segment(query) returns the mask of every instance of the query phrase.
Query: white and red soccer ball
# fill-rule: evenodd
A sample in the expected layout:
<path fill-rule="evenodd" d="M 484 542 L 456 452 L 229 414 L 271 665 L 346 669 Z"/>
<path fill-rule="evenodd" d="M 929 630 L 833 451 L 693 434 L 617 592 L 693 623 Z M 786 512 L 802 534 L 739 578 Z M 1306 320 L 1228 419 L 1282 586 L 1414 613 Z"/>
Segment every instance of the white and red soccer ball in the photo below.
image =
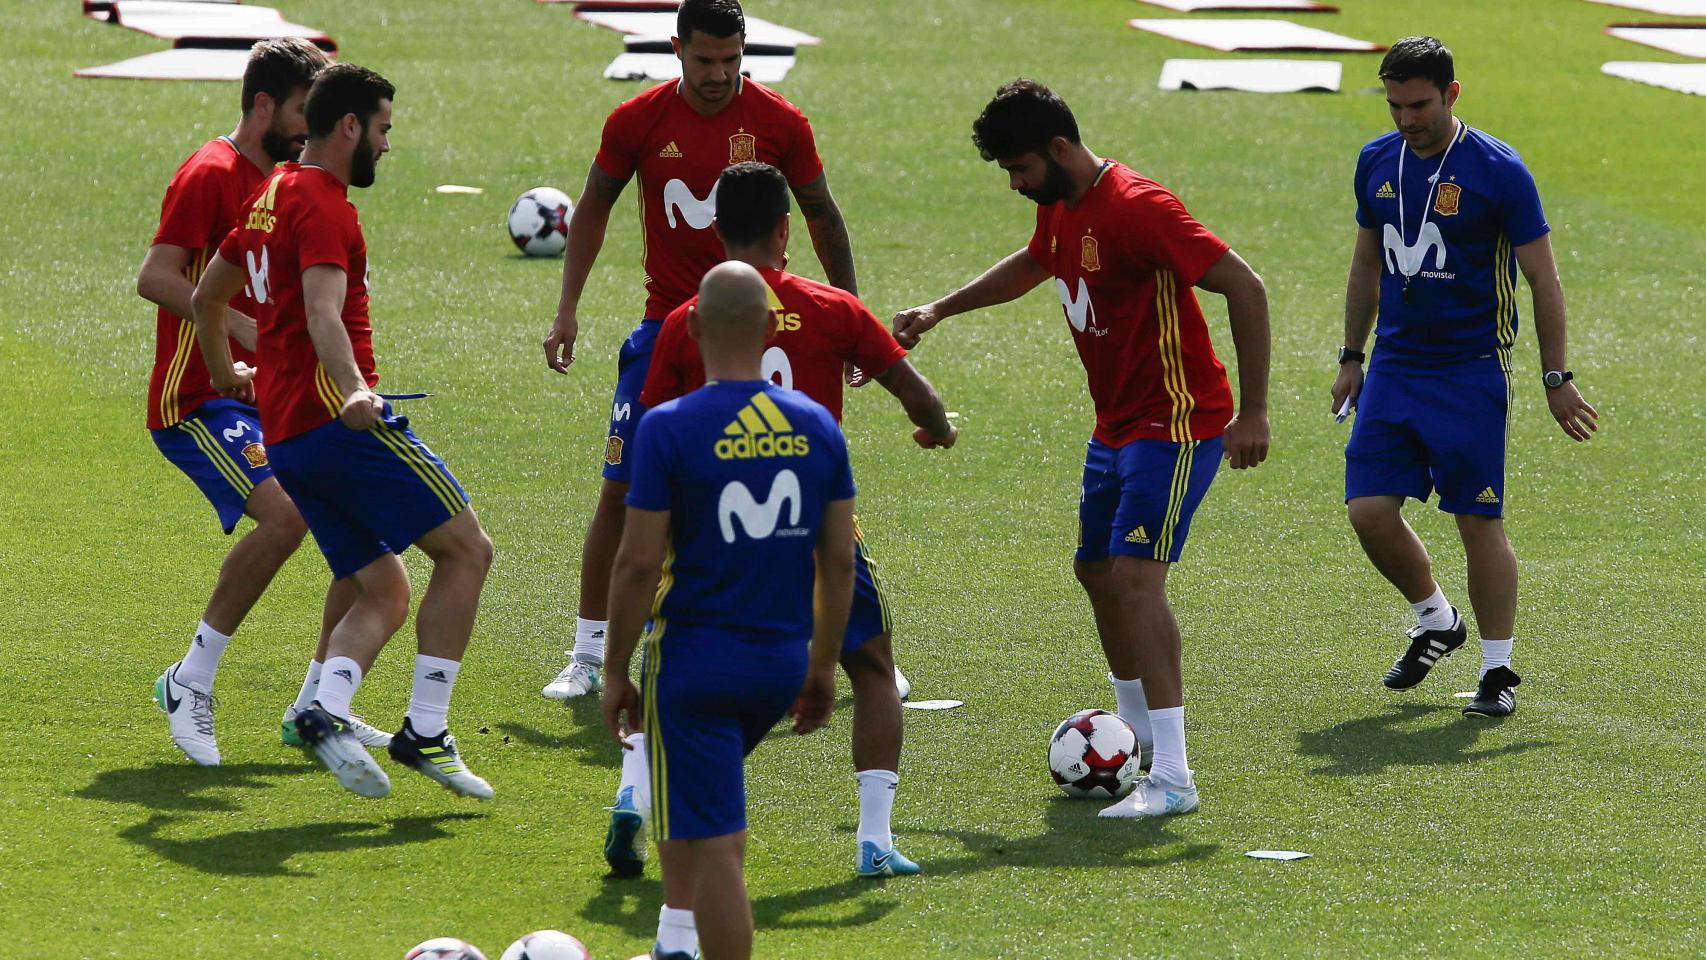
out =
<path fill-rule="evenodd" d="M 549 187 L 536 187 L 522 194 L 512 206 L 507 217 L 508 231 L 513 242 L 526 256 L 553 257 L 561 255 L 565 250 L 568 223 L 573 210 L 573 201 L 562 191 Z"/>
<path fill-rule="evenodd" d="M 1131 791 L 1139 775 L 1139 748 L 1132 726 L 1117 715 L 1100 709 L 1087 709 L 1074 714 L 1059 725 L 1050 739 L 1048 758 L 1052 779 L 1068 794 L 1076 797 L 1117 798 Z"/>
<path fill-rule="evenodd" d="M 453 937 L 438 937 L 424 942 L 413 948 L 405 954 L 403 960 L 488 960 L 482 952 L 471 944 Z"/>
<path fill-rule="evenodd" d="M 502 955 L 501 960 L 590 960 L 591 954 L 585 945 L 574 936 L 555 930 L 541 930 L 525 935 L 510 945 Z"/>

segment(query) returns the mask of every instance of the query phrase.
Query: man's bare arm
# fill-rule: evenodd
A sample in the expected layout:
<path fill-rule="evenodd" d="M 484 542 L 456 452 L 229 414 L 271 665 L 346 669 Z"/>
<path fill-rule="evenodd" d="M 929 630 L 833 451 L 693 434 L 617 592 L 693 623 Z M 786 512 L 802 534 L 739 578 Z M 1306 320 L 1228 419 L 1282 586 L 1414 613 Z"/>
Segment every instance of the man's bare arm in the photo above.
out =
<path fill-rule="evenodd" d="M 828 186 L 826 173 L 808 184 L 793 188 L 794 196 L 807 223 L 814 249 L 830 284 L 857 296 L 856 272 L 849 233 L 843 216 Z"/>
<path fill-rule="evenodd" d="M 193 252 L 189 249 L 169 244 L 156 244 L 151 246 L 141 266 L 137 280 L 137 291 L 141 297 L 179 317 L 193 320 L 191 301 L 195 288 L 185 274 Z M 253 318 L 227 307 L 226 328 L 230 337 L 252 352 L 256 346 L 256 324 Z"/>
<path fill-rule="evenodd" d="M 1532 292 L 1535 329 L 1543 372 L 1567 370 L 1566 322 L 1564 296 L 1549 236 L 1545 235 L 1515 249 L 1516 259 Z M 1565 433 L 1577 441 L 1589 440 L 1598 427 L 1596 410 L 1584 399 L 1574 381 L 1545 390 L 1550 411 Z"/>
<path fill-rule="evenodd" d="M 574 342 L 578 335 L 578 305 L 587 278 L 602 248 L 610 214 L 629 179 L 608 176 L 595 162 L 589 169 L 585 185 L 569 221 L 562 285 L 558 309 L 544 346 L 548 366 L 560 373 L 566 373 L 573 360 Z"/>
<path fill-rule="evenodd" d="M 909 349 L 915 346 L 923 334 L 948 317 L 1014 300 L 1033 289 L 1051 275 L 1048 269 L 1032 257 L 1027 248 L 1022 248 L 997 263 L 968 284 L 932 303 L 902 311 L 895 316 L 893 323 L 894 334 L 901 344 Z"/>
<path fill-rule="evenodd" d="M 1241 469 L 1256 466 L 1266 459 L 1269 447 L 1268 388 L 1271 348 L 1269 313 L 1265 287 L 1259 275 L 1234 251 L 1229 250 L 1198 281 L 1197 286 L 1226 298 L 1238 369 L 1240 394 L 1238 411 L 1226 429 L 1224 439 L 1225 454 L 1232 468 Z"/>

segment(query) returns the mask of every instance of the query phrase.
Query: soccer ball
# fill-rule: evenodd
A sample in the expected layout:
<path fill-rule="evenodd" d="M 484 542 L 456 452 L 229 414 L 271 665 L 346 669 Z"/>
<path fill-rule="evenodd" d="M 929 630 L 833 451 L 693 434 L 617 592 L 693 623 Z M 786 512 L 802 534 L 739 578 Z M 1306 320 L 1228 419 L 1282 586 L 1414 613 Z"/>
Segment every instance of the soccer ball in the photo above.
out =
<path fill-rule="evenodd" d="M 1129 793 L 1136 783 L 1139 763 L 1139 750 L 1134 729 L 1118 715 L 1099 709 L 1087 709 L 1070 716 L 1058 726 L 1050 741 L 1048 757 L 1052 778 L 1067 794 L 1077 797 L 1115 798 Z"/>
<path fill-rule="evenodd" d="M 590 953 L 584 944 L 575 937 L 556 930 L 542 930 L 525 935 L 510 945 L 502 955 L 501 960 L 590 960 Z"/>
<path fill-rule="evenodd" d="M 566 236 L 569 218 L 573 210 L 573 201 L 562 191 L 548 187 L 536 187 L 521 195 L 511 207 L 507 219 L 510 237 L 519 249 L 528 256 L 551 257 L 561 255 L 566 247 Z"/>
<path fill-rule="evenodd" d="M 479 949 L 464 941 L 451 937 L 440 937 L 429 940 L 418 945 L 405 954 L 403 960 L 486 960 L 485 956 Z"/>

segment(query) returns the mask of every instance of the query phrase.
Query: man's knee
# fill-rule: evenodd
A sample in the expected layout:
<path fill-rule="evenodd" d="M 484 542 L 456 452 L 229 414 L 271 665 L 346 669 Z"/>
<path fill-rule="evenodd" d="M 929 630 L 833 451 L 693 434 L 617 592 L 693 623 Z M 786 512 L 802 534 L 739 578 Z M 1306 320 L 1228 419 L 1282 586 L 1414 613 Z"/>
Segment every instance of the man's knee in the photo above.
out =
<path fill-rule="evenodd" d="M 888 633 L 881 633 L 873 637 L 854 651 L 843 653 L 840 662 L 856 692 L 866 684 L 877 683 L 894 686 L 894 669 Z"/>
<path fill-rule="evenodd" d="M 1084 589 L 1093 596 L 1111 596 L 1115 591 L 1113 579 L 1113 563 L 1109 558 L 1095 561 L 1074 560 L 1073 572 Z"/>
<path fill-rule="evenodd" d="M 1502 519 L 1498 517 L 1467 514 L 1460 514 L 1455 518 L 1462 539 L 1467 550 L 1488 549 L 1501 551 L 1511 549 Z"/>
<path fill-rule="evenodd" d="M 1351 524 L 1358 534 L 1363 536 L 1376 535 L 1389 531 L 1401 520 L 1401 499 L 1389 497 L 1361 497 L 1352 499 L 1347 504 L 1347 514 Z"/>
<path fill-rule="evenodd" d="M 256 534 L 291 551 L 304 539 L 308 531 L 306 523 L 294 504 L 274 479 L 268 479 L 252 491 L 245 505 L 245 512 L 256 521 Z"/>
<path fill-rule="evenodd" d="M 1142 557 L 1120 556 L 1114 558 L 1110 566 L 1109 580 L 1114 590 L 1121 596 L 1157 599 L 1165 600 L 1165 585 L 1169 564 L 1165 562 Z"/>

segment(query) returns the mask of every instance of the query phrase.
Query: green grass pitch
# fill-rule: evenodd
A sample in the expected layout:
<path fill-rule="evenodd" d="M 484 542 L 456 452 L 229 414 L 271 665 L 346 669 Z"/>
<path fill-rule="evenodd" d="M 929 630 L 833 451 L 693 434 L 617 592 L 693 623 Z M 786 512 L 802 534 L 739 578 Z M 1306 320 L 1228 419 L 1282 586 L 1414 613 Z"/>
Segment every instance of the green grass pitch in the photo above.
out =
<path fill-rule="evenodd" d="M 862 293 L 880 316 L 941 294 L 1026 240 L 1034 210 L 969 146 L 969 123 L 998 83 L 1024 73 L 1055 85 L 1076 110 L 1090 145 L 1165 182 L 1266 278 L 1274 314 L 1273 455 L 1263 468 L 1217 479 L 1171 587 L 1183 631 L 1192 759 L 1204 791 L 1202 813 L 1165 823 L 1098 823 L 1095 804 L 1064 799 L 1044 774 L 1046 733 L 1076 708 L 1112 705 L 1086 603 L 1070 573 L 1076 479 L 1091 412 L 1053 292 L 947 323 L 914 356 L 961 417 L 961 446 L 942 455 L 914 450 L 897 404 L 870 390 L 850 397 L 847 418 L 866 527 L 894 597 L 898 654 L 920 697 L 964 698 L 953 713 L 911 713 L 896 826 L 925 876 L 872 885 L 851 877 L 855 800 L 845 711 L 813 738 L 772 740 L 752 757 L 750 881 L 761 957 L 1602 957 L 1698 955 L 1706 906 L 1700 623 L 1706 620 L 1702 373 L 1706 197 L 1699 176 L 1706 101 L 1599 75 L 1606 59 L 1672 59 L 1602 34 L 1624 11 L 1574 0 L 1341 0 L 1344 13 L 1305 22 L 1382 42 L 1425 30 L 1454 47 L 1464 88 L 1459 115 L 1519 148 L 1540 183 L 1569 300 L 1571 363 L 1604 428 L 1591 445 L 1572 445 L 1546 416 L 1524 291 L 1510 462 L 1510 531 L 1523 564 L 1516 664 L 1525 677 L 1519 714 L 1501 725 L 1466 722 L 1451 694 L 1474 684 L 1473 645 L 1404 696 L 1378 685 L 1409 612 L 1362 558 L 1339 505 L 1344 435 L 1326 411 L 1353 228 L 1349 183 L 1358 146 L 1389 128 L 1372 55 L 1348 56 L 1343 95 L 1159 94 L 1161 60 L 1212 54 L 1124 27 L 1151 10 L 1127 0 L 753 0 L 750 11 L 825 37 L 779 88 L 810 115 L 855 242 Z M 157 41 L 79 19 L 74 2 L 8 2 L 0 80 L 0 599 L 1 730 L 16 757 L 0 770 L 0 940 L 8 957 L 393 957 L 428 936 L 457 935 L 496 955 L 521 932 L 560 927 L 619 960 L 649 946 L 661 893 L 656 879 L 604 881 L 600 846 L 617 756 L 589 705 L 566 708 L 537 696 L 570 641 L 580 540 L 592 504 L 617 348 L 640 309 L 637 226 L 619 215 L 587 289 L 579 363 L 566 379 L 546 371 L 540 349 L 557 296 L 560 263 L 519 259 L 501 231 L 510 198 L 539 183 L 578 192 L 606 113 L 642 87 L 598 79 L 618 39 L 530 0 L 290 0 L 283 8 L 398 84 L 393 150 L 374 189 L 355 193 L 372 251 L 376 342 L 386 386 L 435 394 L 411 409 L 415 424 L 470 488 L 499 553 L 452 716 L 466 754 L 499 794 L 482 806 L 404 774 L 387 801 L 361 802 L 277 740 L 277 723 L 309 656 L 326 569 L 311 548 L 291 560 L 225 657 L 219 730 L 227 766 L 197 770 L 172 749 L 148 690 L 188 637 L 227 544 L 191 485 L 157 455 L 142 426 L 153 317 L 133 286 L 170 172 L 196 146 L 235 123 L 236 85 L 73 80 L 71 70 L 161 48 Z M 412 636 L 404 632 L 361 692 L 363 712 L 392 724 L 407 704 Z M 1466 597 L 1450 520 L 1430 507 L 1409 510 L 1453 599 Z M 1282 865 L 1242 856 L 1253 848 L 1303 849 L 1314 858 Z M 1203 297 L 1223 359 L 1233 357 L 1219 298 Z M 484 197 L 435 195 L 446 181 L 484 186 Z M 821 275 L 802 242 L 795 268 Z"/>

